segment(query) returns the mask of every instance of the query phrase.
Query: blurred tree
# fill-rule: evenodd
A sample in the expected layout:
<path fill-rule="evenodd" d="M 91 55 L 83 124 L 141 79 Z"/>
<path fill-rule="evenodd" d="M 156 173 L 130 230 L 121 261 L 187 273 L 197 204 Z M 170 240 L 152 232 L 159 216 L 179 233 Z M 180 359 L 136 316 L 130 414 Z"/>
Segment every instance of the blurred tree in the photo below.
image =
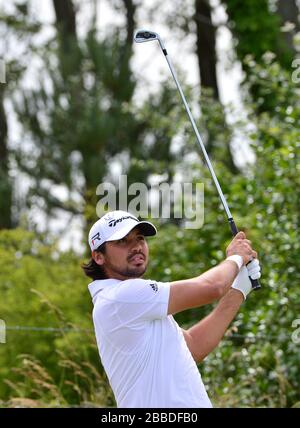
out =
<path fill-rule="evenodd" d="M 295 0 L 287 0 L 272 2 L 268 0 L 223 0 L 229 19 L 229 25 L 235 39 L 236 46 L 235 46 L 237 57 L 241 62 L 245 73 L 245 79 L 247 82 L 252 96 L 258 101 L 264 100 L 264 102 L 259 102 L 258 112 L 267 111 L 274 109 L 275 100 L 270 97 L 265 98 L 264 88 L 259 85 L 257 81 L 252 84 L 250 79 L 251 73 L 248 66 L 249 62 L 244 59 L 249 55 L 257 62 L 262 61 L 262 56 L 267 52 L 271 52 L 275 54 L 282 67 L 289 70 L 295 53 L 295 48 L 292 42 L 293 36 L 299 27 L 299 9 Z"/>
<path fill-rule="evenodd" d="M 281 23 L 281 19 L 275 9 L 270 9 L 270 2 L 267 0 L 223 0 L 229 19 L 229 24 L 236 41 L 236 50 L 238 58 L 243 62 L 246 55 L 251 54 L 255 60 L 260 60 L 263 54 L 267 51 L 271 51 L 278 55 L 279 62 L 286 68 L 290 67 L 292 54 L 285 42 L 280 30 Z"/>
<path fill-rule="evenodd" d="M 131 115 L 126 112 L 126 102 L 130 100 L 134 87 L 129 66 L 129 55 L 126 49 L 127 41 L 122 41 L 118 33 L 111 35 L 107 41 L 97 41 L 95 28 L 91 28 L 84 42 L 78 42 L 76 27 L 76 12 L 72 1 L 62 2 L 53 0 L 56 17 L 58 38 L 50 40 L 42 52 L 48 74 L 41 78 L 37 89 L 23 93 L 23 102 L 14 104 L 20 119 L 32 136 L 36 149 L 35 155 L 17 153 L 18 165 L 33 178 L 35 182 L 28 197 L 36 202 L 40 196 L 40 204 L 46 203 L 46 210 L 50 216 L 58 207 L 73 214 L 83 214 L 84 204 L 96 206 L 96 187 L 108 171 L 108 159 L 120 151 L 123 145 L 127 147 L 131 137 L 124 132 L 126 128 L 130 129 Z M 52 192 L 52 188 L 66 184 L 69 195 L 64 201 Z M 73 201 L 74 192 L 80 193 L 82 199 L 80 203 Z M 52 89 L 48 90 L 50 80 Z M 55 56 L 59 62 L 57 67 Z"/>
<path fill-rule="evenodd" d="M 170 183 L 175 173 L 175 162 L 187 149 L 174 150 L 174 140 L 184 128 L 184 113 L 177 110 L 177 94 L 165 85 L 156 97 L 150 97 L 140 109 L 132 103 L 136 82 L 130 68 L 132 53 L 132 38 L 138 4 L 130 0 L 115 0 L 111 3 L 124 16 L 124 26 L 110 28 L 110 34 L 101 40 L 97 32 L 97 1 L 93 2 L 94 12 L 88 33 L 82 38 L 78 37 L 76 23 L 76 8 L 71 0 L 64 2 L 53 0 L 57 29 L 57 34 L 40 49 L 34 50 L 44 61 L 35 89 L 25 91 L 15 101 L 15 108 L 21 122 L 31 137 L 35 150 L 26 151 L 20 148 L 16 154 L 19 167 L 29 175 L 33 183 L 28 198 L 29 204 L 39 205 L 50 217 L 60 214 L 59 208 L 73 215 L 84 214 L 87 221 L 95 220 L 96 186 L 107 177 L 112 181 L 115 175 L 111 165 L 115 160 L 129 176 L 129 184 L 135 181 L 147 183 L 152 172 L 163 171 Z M 175 3 L 173 14 L 183 11 L 182 16 L 175 15 L 184 31 L 192 29 L 197 37 L 196 48 L 203 87 L 201 105 L 204 122 L 203 132 L 209 154 L 216 160 L 221 160 L 232 173 L 239 172 L 234 164 L 230 147 L 231 136 L 219 103 L 216 76 L 215 30 L 212 24 L 212 10 L 209 0 L 190 0 L 188 8 L 180 2 Z M 229 0 L 229 4 L 237 21 L 236 27 L 243 35 L 243 20 L 248 15 L 240 16 L 236 8 L 241 7 L 237 1 Z M 251 89 L 258 99 L 261 92 L 256 82 Z M 270 22 L 266 21 L 267 26 L 277 22 L 273 15 L 269 13 Z M 274 97 L 268 96 L 268 103 L 275 103 Z M 217 127 L 223 130 L 223 136 L 216 131 Z M 271 31 L 267 40 L 273 40 Z M 243 40 L 238 47 L 246 46 Z M 260 41 L 252 39 L 258 46 Z M 206 90 L 211 91 L 208 97 Z M 260 103 L 261 109 L 266 107 Z"/>
<path fill-rule="evenodd" d="M 12 199 L 12 184 L 8 174 L 9 168 L 9 160 L 7 142 L 7 125 L 6 114 L 4 106 L 4 84 L 0 84 L 0 229 L 5 228 L 10 228 L 12 225 L 11 211 Z"/>
<path fill-rule="evenodd" d="M 19 2 L 15 7 L 15 13 L 5 11 L 4 5 L 1 5 L 0 14 L 0 59 L 5 62 L 6 76 L 6 83 L 0 83 L 0 228 L 10 228 L 16 225 L 19 219 L 14 209 L 15 204 L 14 197 L 14 189 L 15 183 L 10 174 L 12 170 L 13 151 L 8 139 L 9 131 L 9 127 L 13 122 L 8 119 L 6 105 L 11 101 L 12 95 L 18 93 L 19 89 L 18 84 L 25 73 L 27 60 L 28 48 L 31 42 L 32 36 L 38 32 L 40 27 L 34 19 L 28 17 L 28 5 L 24 2 Z M 17 50 L 10 48 L 19 42 Z"/>
<path fill-rule="evenodd" d="M 278 0 L 278 13 L 281 19 L 281 23 L 284 27 L 286 25 L 287 27 L 284 32 L 284 36 L 286 44 L 290 51 L 295 52 L 295 46 L 293 42 L 293 38 L 296 34 L 296 33 L 300 31 L 299 12 L 299 3 L 295 0 Z"/>
<path fill-rule="evenodd" d="M 49 218 L 59 214 L 61 209 L 71 216 L 84 214 L 88 226 L 96 219 L 95 208 L 97 202 L 96 187 L 106 178 L 113 182 L 117 179 L 111 166 L 114 160 L 122 166 L 122 172 L 128 174 L 128 184 L 141 181 L 147 184 L 147 178 L 153 171 L 153 159 L 160 160 L 162 169 L 169 172 L 170 178 L 174 173 L 172 162 L 176 156 L 170 152 L 176 125 L 165 120 L 163 145 L 157 140 L 162 136 L 155 131 L 156 124 L 147 112 L 153 111 L 157 103 L 155 99 L 150 100 L 150 105 L 135 107 L 132 100 L 136 84 L 130 65 L 132 54 L 132 40 L 135 23 L 135 4 L 131 1 L 116 1 L 112 4 L 120 10 L 125 20 L 125 24 L 119 28 L 111 27 L 106 37 L 100 40 L 97 30 L 97 1 L 94 2 L 94 10 L 89 29 L 84 37 L 78 38 L 76 23 L 76 10 L 71 0 L 63 3 L 53 0 L 56 19 L 57 34 L 38 50 L 39 56 L 44 61 L 35 89 L 22 91 L 21 99 L 16 100 L 14 105 L 20 121 L 30 136 L 35 147 L 34 151 L 19 150 L 16 156 L 19 167 L 31 177 L 32 183 L 28 197 L 28 205 L 39 205 Z M 163 88 L 161 95 L 166 111 L 174 109 L 173 95 L 168 88 Z M 65 196 L 59 195 L 59 190 L 64 190 Z M 163 150 L 157 150 L 159 143 Z"/>
<path fill-rule="evenodd" d="M 222 105 L 219 96 L 219 91 L 217 77 L 217 68 L 216 35 L 217 29 L 212 20 L 213 7 L 210 0 L 191 0 L 184 2 L 179 0 L 172 2 L 173 8 L 167 11 L 167 23 L 174 33 L 179 33 L 176 37 L 181 38 L 193 36 L 193 43 L 191 47 L 192 52 L 195 53 L 198 63 L 199 83 L 198 100 L 194 99 L 196 104 L 200 104 L 200 108 L 203 119 L 202 133 L 207 152 L 215 159 L 220 159 L 234 174 L 238 173 L 238 169 L 235 164 L 231 150 L 230 143 L 231 138 Z M 217 111 L 218 120 L 217 126 L 223 128 L 225 138 L 222 141 L 221 148 L 216 138 L 216 134 L 213 132 L 214 126 L 210 123 L 215 116 L 211 108 L 212 104 Z M 159 10 L 161 9 L 163 14 L 164 4 L 158 3 L 152 7 Z M 212 116 L 207 115 L 208 111 Z M 222 118 L 219 116 L 222 111 Z M 189 105 L 191 101 L 189 98 Z"/>
<path fill-rule="evenodd" d="M 196 33 L 197 37 L 196 44 L 196 50 L 199 64 L 200 78 L 201 86 L 212 89 L 214 98 L 219 99 L 219 93 L 217 81 L 217 72 L 216 67 L 217 63 L 216 48 L 216 29 L 212 22 L 210 0 L 195 0 L 195 13 Z"/>
<path fill-rule="evenodd" d="M 124 4 L 126 12 L 126 13 L 127 20 L 126 18 L 127 33 L 126 40 L 127 38 L 127 45 L 128 47 L 132 47 L 132 43 L 135 29 L 135 22 L 136 4 L 131 0 L 121 0 Z"/>
<path fill-rule="evenodd" d="M 201 87 L 205 90 L 210 89 L 213 97 L 217 102 L 215 104 L 218 110 L 221 106 L 219 96 L 219 92 L 217 80 L 217 66 L 216 43 L 216 29 L 212 22 L 212 8 L 209 0 L 195 0 L 195 13 L 194 18 L 196 26 L 196 52 L 199 65 L 200 79 Z M 236 174 L 239 171 L 234 162 L 230 147 L 230 136 L 227 128 L 225 115 L 223 114 L 222 125 L 224 129 L 224 133 L 228 135 L 228 139 L 222 142 L 225 144 L 221 151 L 216 140 L 216 136 L 212 129 L 216 129 L 209 123 L 211 119 L 208 115 L 205 125 L 208 131 L 207 136 L 206 148 L 209 155 L 223 160 L 224 164 L 229 168 L 232 173 Z M 201 105 L 208 101 L 210 102 L 208 96 L 202 96 Z M 205 105 L 201 109 L 208 110 Z"/>

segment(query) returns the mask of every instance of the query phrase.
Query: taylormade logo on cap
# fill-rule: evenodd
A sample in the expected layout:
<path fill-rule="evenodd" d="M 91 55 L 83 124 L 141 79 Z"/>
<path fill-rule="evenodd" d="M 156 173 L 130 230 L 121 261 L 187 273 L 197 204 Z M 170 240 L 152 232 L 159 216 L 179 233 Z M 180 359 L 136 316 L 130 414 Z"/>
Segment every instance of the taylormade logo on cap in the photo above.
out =
<path fill-rule="evenodd" d="M 154 236 L 157 232 L 155 227 L 152 223 L 145 221 L 139 221 L 133 214 L 120 210 L 113 211 L 106 214 L 95 223 L 90 230 L 88 239 L 91 250 L 95 250 L 105 242 L 121 239 L 127 235 L 134 227 L 139 226 L 141 232 L 146 236 Z"/>

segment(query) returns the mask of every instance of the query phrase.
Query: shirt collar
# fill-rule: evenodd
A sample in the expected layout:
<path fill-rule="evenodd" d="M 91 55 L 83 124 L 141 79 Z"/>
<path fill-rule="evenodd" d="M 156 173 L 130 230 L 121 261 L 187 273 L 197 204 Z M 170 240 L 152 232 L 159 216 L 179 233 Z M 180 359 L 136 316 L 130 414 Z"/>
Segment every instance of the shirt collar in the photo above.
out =
<path fill-rule="evenodd" d="M 121 280 L 115 279 L 107 279 L 103 280 L 96 280 L 89 284 L 88 287 L 90 293 L 92 297 L 94 304 L 94 300 L 99 291 L 101 291 L 101 290 L 112 286 L 120 282 L 121 282 Z"/>

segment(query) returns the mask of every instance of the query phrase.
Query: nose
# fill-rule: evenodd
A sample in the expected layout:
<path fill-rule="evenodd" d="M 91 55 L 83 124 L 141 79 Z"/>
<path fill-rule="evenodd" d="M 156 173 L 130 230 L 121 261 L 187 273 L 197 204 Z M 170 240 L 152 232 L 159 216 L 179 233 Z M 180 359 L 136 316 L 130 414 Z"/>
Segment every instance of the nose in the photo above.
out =
<path fill-rule="evenodd" d="M 132 252 L 137 253 L 140 251 L 143 252 L 142 250 L 143 248 L 143 241 L 141 241 L 141 240 L 137 238 L 133 240 L 133 242 L 131 250 Z"/>

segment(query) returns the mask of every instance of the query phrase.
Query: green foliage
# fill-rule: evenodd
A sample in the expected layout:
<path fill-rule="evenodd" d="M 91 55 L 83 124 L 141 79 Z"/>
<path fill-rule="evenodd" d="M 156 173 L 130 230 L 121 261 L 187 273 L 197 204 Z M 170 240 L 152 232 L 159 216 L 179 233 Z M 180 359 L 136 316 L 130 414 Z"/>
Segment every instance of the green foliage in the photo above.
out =
<path fill-rule="evenodd" d="M 201 364 L 200 370 L 214 404 L 221 407 L 298 407 L 300 402 L 300 344 L 292 340 L 293 321 L 300 318 L 300 247 L 299 243 L 300 181 L 300 159 L 299 90 L 286 69 L 290 56 L 280 45 L 278 18 L 268 10 L 266 1 L 245 1 L 227 0 L 227 9 L 237 41 L 237 53 L 248 72 L 244 95 L 251 128 L 240 122 L 240 130 L 250 141 L 256 160 L 254 165 L 247 165 L 240 175 L 234 175 L 224 160 L 228 151 L 226 144 L 231 132 L 224 128 L 223 112 L 209 96 L 202 94 L 202 113 L 199 129 L 207 129 L 214 139 L 213 164 L 238 226 L 247 233 L 259 255 L 263 267 L 261 291 L 250 294 L 219 347 Z M 159 239 L 150 239 L 151 262 L 147 276 L 160 281 L 169 281 L 196 276 L 221 261 L 231 237 L 217 193 L 197 146 L 189 124 L 173 87 L 165 84 L 160 92 L 151 97 L 140 107 L 133 106 L 132 99 L 135 83 L 129 67 L 130 51 L 117 31 L 107 40 L 100 41 L 92 31 L 75 47 L 76 55 L 69 59 L 61 53 L 56 37 L 44 49 L 44 59 L 52 89 L 48 91 L 42 77 L 38 90 L 23 93 L 15 107 L 37 150 L 15 152 L 19 165 L 36 180 L 31 192 L 35 204 L 39 195 L 53 207 L 59 206 L 74 213 L 82 212 L 91 221 L 95 211 L 95 187 L 110 171 L 110 162 L 125 155 L 124 171 L 129 173 L 130 181 L 147 181 L 151 173 L 164 174 L 164 180 L 171 183 L 176 173 L 181 173 L 185 182 L 205 182 L 205 222 L 201 229 L 185 230 L 181 222 L 159 224 Z M 87 281 L 80 269 L 78 254 L 61 253 L 55 245 L 45 244 L 46 238 L 21 229 L 10 231 L 0 230 L 0 316 L 7 324 L 7 344 L 0 344 L 0 397 L 3 405 L 52 406 L 85 405 L 114 406 L 114 400 L 98 356 L 91 318 L 92 304 L 86 287 Z M 84 198 L 84 208 L 72 200 L 63 204 L 49 191 L 61 183 Z M 208 306 L 178 314 L 175 319 L 184 327 L 192 325 L 211 311 L 212 307 Z M 32 327 L 51 327 L 59 330 L 9 330 L 10 325 Z M 188 99 L 195 103 L 195 95 L 184 87 Z M 279 62 L 270 54 L 270 49 L 279 52 Z M 39 30 L 34 26 L 26 31 L 30 33 Z M 8 20 L 8 24 L 23 25 Z"/>
<path fill-rule="evenodd" d="M 238 226 L 246 232 L 259 254 L 263 269 L 261 291 L 250 294 L 220 345 L 200 366 L 201 373 L 215 406 L 228 407 L 298 407 L 300 400 L 299 389 L 300 369 L 299 344 L 292 340 L 294 330 L 293 321 L 300 317 L 299 264 L 299 188 L 299 144 L 300 136 L 299 121 L 300 107 L 297 87 L 274 59 L 268 57 L 265 64 L 251 63 L 251 80 L 265 87 L 265 98 L 271 91 L 278 104 L 273 113 L 251 114 L 257 109 L 255 105 L 248 105 L 251 132 L 245 125 L 244 133 L 251 140 L 256 159 L 254 166 L 248 165 L 243 175 L 232 175 L 221 160 L 212 160 Z M 78 257 L 70 253 L 60 254 L 54 246 L 47 246 L 34 234 L 20 230 L 0 232 L 0 282 L 1 290 L 0 315 L 8 325 L 22 325 L 64 327 L 76 326 L 87 330 L 92 328 L 91 313 L 92 307 L 83 276 L 79 271 Z M 1 346 L 0 369 L 1 383 L 1 398 L 13 406 L 16 399 L 32 399 L 35 404 L 60 405 L 91 403 L 102 405 L 114 404 L 103 370 L 99 364 L 93 333 L 79 331 L 43 332 L 8 331 L 7 344 Z M 196 276 L 224 259 L 226 246 L 231 238 L 220 201 L 206 167 L 200 160 L 183 156 L 178 170 L 184 172 L 184 181 L 205 182 L 205 222 L 201 229 L 184 230 L 181 225 L 159 224 L 159 239 L 154 238 L 149 241 L 151 260 L 147 277 L 162 281 L 168 281 Z M 213 307 L 209 306 L 177 314 L 176 318 L 180 325 L 188 327 L 209 313 Z M 191 149 L 192 139 L 186 145 Z"/>
<path fill-rule="evenodd" d="M 269 0 L 224 0 L 224 4 L 229 17 L 230 27 L 235 38 L 236 44 L 236 52 L 239 59 L 243 61 L 244 57 L 251 54 L 258 62 L 266 51 L 272 51 L 276 53 L 280 59 L 281 64 L 288 69 L 290 65 L 292 53 L 285 45 L 283 37 L 280 33 L 280 17 L 275 12 L 270 10 Z"/>
<path fill-rule="evenodd" d="M 99 359 L 96 347 L 91 316 L 92 307 L 90 297 L 86 286 L 87 282 L 80 268 L 78 257 L 69 253 L 59 254 L 55 246 L 46 246 L 32 233 L 19 229 L 12 231 L 0 231 L 0 257 L 1 261 L 0 284 L 1 296 L 0 313 L 8 328 L 6 342 L 0 346 L 0 395 L 2 399 L 23 398 L 35 400 L 42 405 L 53 405 L 60 406 L 90 402 L 102 406 L 112 405 L 113 401 L 105 376 L 99 365 Z M 10 330 L 9 326 L 18 326 L 46 328 L 46 331 L 33 330 Z M 51 332 L 51 328 L 59 329 Z"/>
<path fill-rule="evenodd" d="M 216 170 L 238 226 L 245 231 L 258 251 L 262 267 L 262 289 L 258 292 L 250 294 L 221 344 L 200 366 L 202 376 L 215 405 L 223 407 L 298 407 L 300 400 L 300 361 L 299 344 L 292 340 L 294 330 L 293 321 L 300 318 L 300 261 L 299 227 L 300 197 L 300 128 L 298 119 L 300 114 L 299 89 L 293 82 L 289 74 L 282 69 L 273 56 L 265 55 L 262 64 L 255 63 L 252 58 L 250 80 L 264 90 L 261 95 L 263 103 L 268 97 L 274 104 L 273 113 L 252 114 L 257 110 L 257 103 L 249 105 L 249 119 L 252 124 L 251 131 L 243 131 L 253 143 L 251 145 L 256 157 L 255 165 L 248 165 L 243 176 L 231 176 L 222 163 L 213 161 Z M 206 270 L 224 258 L 226 244 L 230 238 L 224 215 L 208 173 L 197 165 L 184 166 L 194 181 L 205 182 L 205 224 L 201 230 L 181 230 L 168 226 L 161 232 L 159 241 L 152 240 L 152 254 L 151 277 L 169 281 L 193 276 Z M 181 325 L 189 326 L 207 314 L 212 307 L 206 307 L 187 311 L 176 316 Z"/>

